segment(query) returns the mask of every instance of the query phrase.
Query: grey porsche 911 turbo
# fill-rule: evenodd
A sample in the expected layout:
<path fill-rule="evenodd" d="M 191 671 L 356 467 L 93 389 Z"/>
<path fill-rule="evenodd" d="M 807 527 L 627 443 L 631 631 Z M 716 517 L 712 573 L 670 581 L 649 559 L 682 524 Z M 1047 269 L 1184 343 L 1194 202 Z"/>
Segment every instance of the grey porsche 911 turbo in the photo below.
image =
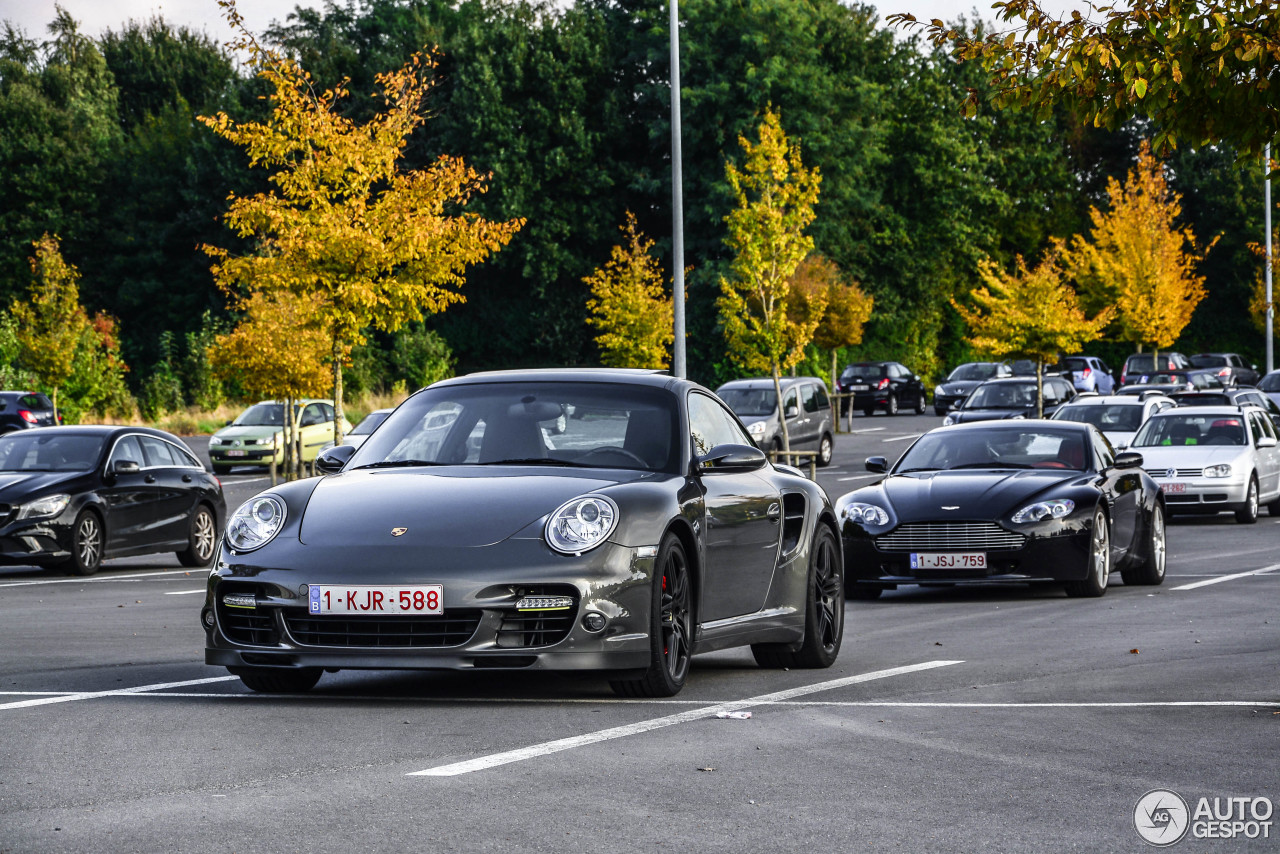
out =
<path fill-rule="evenodd" d="M 843 559 L 835 512 L 823 490 L 791 468 L 771 465 L 730 410 L 705 387 L 660 373 L 618 370 L 542 370 L 475 374 L 438 383 L 411 395 L 361 447 L 340 446 L 323 451 L 316 464 L 327 476 L 281 484 L 248 500 L 231 517 L 212 570 L 202 615 L 208 664 L 224 666 L 254 691 L 295 692 L 311 690 L 325 670 L 360 669 L 552 670 L 600 671 L 623 696 L 672 696 L 684 686 L 694 654 L 749 644 L 758 663 L 767 667 L 828 667 L 835 661 L 843 636 Z"/>

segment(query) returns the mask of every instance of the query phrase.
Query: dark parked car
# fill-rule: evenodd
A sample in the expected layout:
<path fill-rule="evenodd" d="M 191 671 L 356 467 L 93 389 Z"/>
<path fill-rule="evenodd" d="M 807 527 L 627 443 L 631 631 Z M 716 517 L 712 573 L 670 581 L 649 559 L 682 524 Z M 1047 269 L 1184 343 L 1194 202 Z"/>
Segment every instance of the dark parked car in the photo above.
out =
<path fill-rule="evenodd" d="M 1122 386 L 1114 392 L 1121 395 L 1138 394 L 1153 390 L 1169 395 L 1185 392 L 1222 390 L 1223 386 L 1216 372 L 1211 369 L 1188 369 L 1157 372 L 1136 377 L 1139 381 Z"/>
<path fill-rule="evenodd" d="M 1260 376 L 1255 365 L 1247 363 L 1238 353 L 1202 353 L 1190 357 L 1191 365 L 1196 368 L 1207 369 L 1214 369 L 1224 386 L 1237 385 L 1256 385 Z"/>
<path fill-rule="evenodd" d="M 842 523 L 849 597 L 868 600 L 902 584 L 938 585 L 1001 581 L 1062 583 L 1070 596 L 1103 596 L 1113 567 L 1119 570 L 1126 584 L 1161 584 L 1165 574 L 1165 508 L 1158 487 L 1142 468 L 1143 457 L 1133 452 L 1114 455 L 1108 442 L 1093 425 L 1059 421 L 1027 420 L 936 428 L 918 439 L 891 469 L 883 457 L 868 458 L 866 468 L 873 472 L 888 472 L 884 479 L 838 498 L 836 506 Z"/>
<path fill-rule="evenodd" d="M 410 396 L 359 448 L 342 445 L 322 452 L 316 465 L 331 476 L 283 483 L 248 500 L 231 518 L 210 578 L 204 609 L 207 663 L 226 667 L 254 691 L 307 691 L 326 669 L 609 670 L 614 690 L 626 696 L 670 696 L 682 689 L 694 654 L 749 644 L 761 666 L 827 668 L 839 652 L 843 627 L 843 565 L 833 509 L 820 485 L 771 465 L 732 411 L 708 390 L 685 380 L 651 372 L 611 370 L 549 370 L 483 373 L 439 382 Z M 561 434 L 549 430 L 566 410 L 573 411 Z M 447 428 L 432 422 L 439 413 L 449 413 Z"/>
<path fill-rule="evenodd" d="M 372 411 L 344 437 L 344 443 L 359 447 L 372 433 L 392 412 L 394 408 L 384 408 Z"/>
<path fill-rule="evenodd" d="M 832 459 L 834 438 L 834 419 L 830 400 L 823 380 L 813 377 L 784 377 L 780 379 L 784 400 L 784 408 L 790 447 L 792 451 L 816 450 L 816 463 L 820 466 L 829 465 Z M 753 378 L 732 381 L 721 386 L 716 393 L 739 417 L 757 446 L 765 450 L 778 451 L 782 449 L 782 434 L 775 389 L 772 378 Z"/>
<path fill-rule="evenodd" d="M 958 407 L 950 411 L 944 419 L 944 426 L 957 424 L 1015 418 L 1034 418 L 1037 413 L 1037 386 L 1034 378 L 1013 377 L 990 380 L 977 386 Z M 1063 404 L 1075 398 L 1077 393 L 1072 384 L 1060 376 L 1046 376 L 1042 378 L 1043 396 L 1043 414 L 1047 419 Z"/>
<path fill-rule="evenodd" d="M 1275 403 L 1280 404 L 1280 370 L 1268 372 L 1258 383 L 1257 388 L 1268 396 Z"/>
<path fill-rule="evenodd" d="M 4 521 L 0 528 L 0 564 L 56 567 L 80 576 L 96 572 L 104 558 L 174 551 L 184 566 L 206 566 L 211 562 L 226 511 L 221 485 L 179 439 L 162 431 L 139 427 L 77 426 L 39 429 L 0 436 L 0 504 Z"/>
<path fill-rule="evenodd" d="M 1184 370 L 1192 368 L 1190 361 L 1181 353 L 1173 352 L 1162 352 L 1157 355 L 1153 353 L 1136 353 L 1129 356 L 1124 363 L 1119 380 L 1120 385 L 1137 384 L 1144 383 L 1143 375 L 1150 375 L 1160 371 L 1171 371 Z"/>
<path fill-rule="evenodd" d="M 878 409 L 883 409 L 888 415 L 895 415 L 902 409 L 910 409 L 922 415 L 927 405 L 926 394 L 922 381 L 904 365 L 891 361 L 853 363 L 846 366 L 838 379 L 839 389 L 843 394 L 853 394 L 852 407 L 870 417 Z"/>
<path fill-rule="evenodd" d="M 961 402 L 977 385 L 989 379 L 1011 376 L 1012 370 L 1008 364 L 1001 362 L 971 362 L 962 364 L 953 370 L 943 382 L 935 387 L 933 402 L 935 414 L 944 415 L 954 406 Z"/>
<path fill-rule="evenodd" d="M 55 420 L 54 406 L 50 398 L 41 393 L 17 391 L 0 391 L 0 434 L 32 428 L 61 425 L 62 421 L 60 417 Z"/>

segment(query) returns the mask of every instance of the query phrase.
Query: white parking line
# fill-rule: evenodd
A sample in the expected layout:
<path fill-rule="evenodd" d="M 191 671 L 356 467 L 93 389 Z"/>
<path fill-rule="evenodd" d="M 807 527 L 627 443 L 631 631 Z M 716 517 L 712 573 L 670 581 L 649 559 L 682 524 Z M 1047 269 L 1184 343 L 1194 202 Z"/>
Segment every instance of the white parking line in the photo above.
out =
<path fill-rule="evenodd" d="M 883 474 L 866 474 L 862 475 L 859 475 L 837 478 L 837 482 L 844 482 L 872 478 L 883 477 Z"/>
<path fill-rule="evenodd" d="M 882 431 L 887 428 L 881 427 L 873 427 L 871 428 L 867 428 L 855 430 L 847 431 L 851 434 L 862 434 L 866 433 Z"/>
<path fill-rule="evenodd" d="M 932 661 L 852 676 L 725 703 L 721 703 L 663 717 L 548 742 L 514 750 L 410 773 L 405 776 L 453 776 L 469 773 L 605 741 L 628 736 L 712 716 L 719 712 L 739 710 L 763 703 L 774 702 L 878 679 L 963 663 L 959 661 Z"/>
<path fill-rule="evenodd" d="M 1174 591 L 1195 589 L 1206 586 L 1240 578 L 1258 575 L 1272 572 L 1280 568 L 1280 564 L 1276 564 L 1256 570 L 1245 572 L 1213 577 L 1206 580 L 1172 588 Z"/>
<path fill-rule="evenodd" d="M 171 688 L 214 683 L 235 680 L 240 677 L 229 675 L 224 676 L 167 683 L 163 683 L 106 691 L 76 693 L 0 704 L 0 710 L 23 708 L 35 706 L 115 696 L 126 696 Z"/>
<path fill-rule="evenodd" d="M 177 591 L 169 591 L 164 594 L 166 595 L 182 595 L 198 593 L 205 593 L 207 589 L 203 588 L 198 589 Z"/>
<path fill-rule="evenodd" d="M 887 443 L 908 440 L 918 438 L 921 434 L 911 434 L 909 435 L 899 436 L 882 439 L 882 442 Z"/>
<path fill-rule="evenodd" d="M 44 579 L 31 581 L 11 582 L 0 582 L 0 589 L 14 587 L 66 584 L 87 584 L 104 583 L 122 580 L 134 580 L 142 578 L 154 578 L 173 575 L 183 575 L 190 576 L 194 573 L 190 570 L 177 570 L 173 571 L 165 571 L 79 578 L 73 579 Z M 197 575 L 203 575 L 206 570 L 196 570 Z"/>

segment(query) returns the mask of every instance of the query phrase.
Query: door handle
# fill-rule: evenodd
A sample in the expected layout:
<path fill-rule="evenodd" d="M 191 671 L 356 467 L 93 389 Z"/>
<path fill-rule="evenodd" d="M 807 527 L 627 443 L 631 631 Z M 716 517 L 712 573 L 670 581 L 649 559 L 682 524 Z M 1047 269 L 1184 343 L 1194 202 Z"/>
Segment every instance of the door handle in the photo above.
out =
<path fill-rule="evenodd" d="M 182 481 L 185 483 L 189 483 L 192 482 L 192 476 L 184 474 L 182 477 Z"/>
<path fill-rule="evenodd" d="M 151 475 L 146 475 L 143 482 L 150 484 L 156 482 L 155 476 Z"/>

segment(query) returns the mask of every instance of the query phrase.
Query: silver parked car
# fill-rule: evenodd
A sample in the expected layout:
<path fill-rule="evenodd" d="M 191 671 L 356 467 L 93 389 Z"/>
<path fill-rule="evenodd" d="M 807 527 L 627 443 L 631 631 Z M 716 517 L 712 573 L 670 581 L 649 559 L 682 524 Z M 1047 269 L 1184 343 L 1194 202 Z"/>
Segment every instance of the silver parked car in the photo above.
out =
<path fill-rule="evenodd" d="M 1169 513 L 1214 513 L 1233 511 L 1239 523 L 1256 523 L 1260 503 L 1266 505 L 1271 516 L 1280 516 L 1280 450 L 1277 433 L 1266 412 L 1255 406 L 1176 407 L 1152 416 L 1137 434 L 1129 449 L 1142 454 L 1144 469 L 1161 485 Z"/>
<path fill-rule="evenodd" d="M 783 377 L 780 382 L 784 400 L 782 412 L 786 419 L 790 448 L 794 451 L 813 450 L 817 452 L 817 465 L 826 466 L 831 462 L 834 442 L 834 425 L 832 408 L 826 387 L 822 380 L 814 377 Z M 717 394 L 735 413 L 747 428 L 757 447 L 767 451 L 782 450 L 782 433 L 776 392 L 771 378 L 752 378 L 731 381 L 717 389 Z"/>
<path fill-rule="evenodd" d="M 1053 414 L 1052 419 L 1088 423 L 1098 428 L 1116 450 L 1124 450 L 1129 446 L 1140 427 L 1153 415 L 1175 405 L 1172 399 L 1155 390 L 1141 395 L 1108 395 L 1082 394 L 1062 406 Z"/>

